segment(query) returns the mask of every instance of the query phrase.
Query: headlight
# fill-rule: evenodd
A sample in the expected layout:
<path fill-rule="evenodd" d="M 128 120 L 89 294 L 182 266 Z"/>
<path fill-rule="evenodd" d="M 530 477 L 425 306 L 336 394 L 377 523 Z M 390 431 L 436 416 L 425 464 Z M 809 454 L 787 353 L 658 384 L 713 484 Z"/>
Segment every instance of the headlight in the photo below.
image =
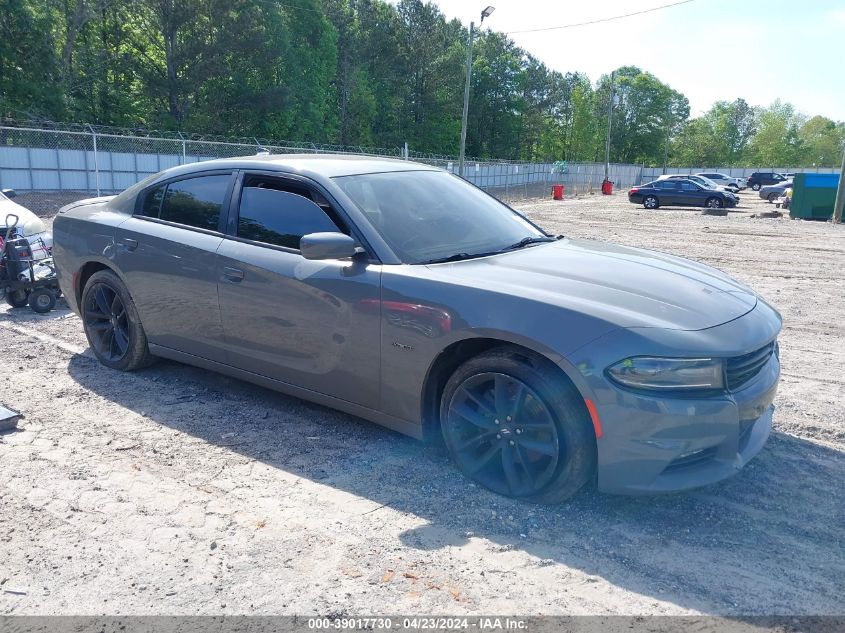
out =
<path fill-rule="evenodd" d="M 724 370 L 722 360 L 709 358 L 684 359 L 679 358 L 641 357 L 631 357 L 618 362 L 607 369 L 607 373 L 614 381 L 631 388 L 653 390 L 711 390 L 724 388 Z"/>

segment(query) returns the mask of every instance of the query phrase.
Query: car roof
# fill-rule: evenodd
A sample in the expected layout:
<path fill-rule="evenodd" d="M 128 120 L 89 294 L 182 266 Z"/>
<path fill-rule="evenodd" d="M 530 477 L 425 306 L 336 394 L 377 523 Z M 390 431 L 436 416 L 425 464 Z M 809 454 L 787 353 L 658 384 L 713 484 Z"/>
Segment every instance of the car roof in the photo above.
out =
<path fill-rule="evenodd" d="M 318 178 L 325 178 L 372 173 L 409 171 L 442 171 L 435 167 L 411 161 L 370 156 L 335 154 L 266 154 L 260 155 L 210 160 L 173 168 L 167 172 L 168 176 L 184 175 L 196 172 L 220 169 L 242 169 L 275 170 Z"/>

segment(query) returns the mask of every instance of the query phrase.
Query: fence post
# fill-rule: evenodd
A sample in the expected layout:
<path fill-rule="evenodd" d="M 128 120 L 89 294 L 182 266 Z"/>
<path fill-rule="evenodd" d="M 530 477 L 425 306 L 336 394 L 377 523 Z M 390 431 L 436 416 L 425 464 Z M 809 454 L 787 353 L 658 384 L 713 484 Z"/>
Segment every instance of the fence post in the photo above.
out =
<path fill-rule="evenodd" d="M 181 164 L 183 165 L 187 163 L 186 154 L 186 140 L 185 138 L 180 131 L 176 131 L 179 136 L 181 140 L 182 146 L 182 162 Z"/>
<path fill-rule="evenodd" d="M 95 172 L 95 182 L 97 195 L 98 197 L 101 195 L 98 161 L 97 137 L 93 128 L 90 124 L 86 124 L 92 135 L 93 143 L 94 166 Z"/>
<path fill-rule="evenodd" d="M 404 160 L 409 160 L 409 149 L 407 141 L 405 142 L 404 143 Z"/>

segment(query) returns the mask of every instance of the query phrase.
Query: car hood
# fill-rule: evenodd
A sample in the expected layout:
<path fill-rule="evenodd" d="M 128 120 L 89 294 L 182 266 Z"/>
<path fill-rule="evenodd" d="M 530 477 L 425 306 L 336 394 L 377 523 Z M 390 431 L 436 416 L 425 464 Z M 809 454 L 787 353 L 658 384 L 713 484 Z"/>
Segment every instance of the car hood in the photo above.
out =
<path fill-rule="evenodd" d="M 594 241 L 562 239 L 556 242 L 482 258 L 428 266 L 435 275 L 449 277 L 452 282 L 541 301 L 594 316 L 620 327 L 660 327 L 673 329 L 696 330 L 716 326 L 739 317 L 756 307 L 757 298 L 753 291 L 716 269 L 671 255 Z"/>

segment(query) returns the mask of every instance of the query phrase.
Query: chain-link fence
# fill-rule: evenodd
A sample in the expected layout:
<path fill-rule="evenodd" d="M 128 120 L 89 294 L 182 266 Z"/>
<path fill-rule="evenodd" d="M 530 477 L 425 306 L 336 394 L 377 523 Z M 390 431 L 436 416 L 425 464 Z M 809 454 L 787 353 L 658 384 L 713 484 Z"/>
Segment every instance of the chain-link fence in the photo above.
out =
<path fill-rule="evenodd" d="M 458 173 L 458 160 L 454 157 L 420 153 L 407 148 L 379 148 L 239 138 L 224 138 L 83 125 L 30 126 L 8 122 L 0 127 L 0 188 L 11 188 L 23 192 L 51 192 L 72 191 L 105 195 L 120 191 L 149 175 L 174 166 L 218 158 L 254 155 L 260 152 L 275 154 L 296 153 L 337 153 L 398 158 L 429 164 Z M 466 159 L 464 177 L 474 184 L 505 200 L 550 196 L 552 184 L 564 184 L 568 196 L 598 191 L 604 178 L 604 165 L 595 163 L 539 163 Z M 642 166 L 611 164 L 608 177 L 618 187 L 627 187 L 640 182 Z"/>

